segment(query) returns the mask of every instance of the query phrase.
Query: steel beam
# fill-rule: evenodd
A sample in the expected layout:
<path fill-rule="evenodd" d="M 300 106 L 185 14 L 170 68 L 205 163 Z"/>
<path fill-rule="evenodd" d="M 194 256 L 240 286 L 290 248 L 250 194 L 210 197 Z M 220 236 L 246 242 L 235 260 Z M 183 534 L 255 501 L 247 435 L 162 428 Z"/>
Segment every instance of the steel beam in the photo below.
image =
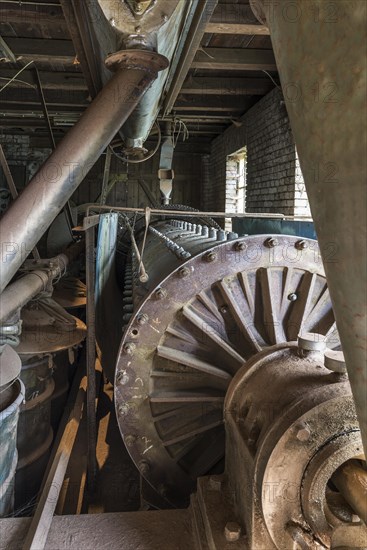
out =
<path fill-rule="evenodd" d="M 11 206 L 0 222 L 0 231 L 3 244 L 0 258 L 1 292 L 6 287 L 32 249 L 94 164 L 113 137 L 136 107 L 146 91 L 157 76 L 158 72 L 167 66 L 166 58 L 153 52 L 129 50 L 112 56 L 116 73 L 103 89 L 85 112 L 76 125 L 72 128 L 16 201 Z"/>
<path fill-rule="evenodd" d="M 291 4 L 285 0 L 256 2 L 265 11 L 291 125 L 294 135 L 327 277 L 331 297 L 361 429 L 365 452 L 367 443 L 366 274 L 367 263 L 366 206 L 366 98 L 367 94 L 366 73 L 366 37 L 367 3 L 342 0 L 330 4 L 321 0 L 314 0 L 311 7 L 301 0 L 295 0 Z"/>

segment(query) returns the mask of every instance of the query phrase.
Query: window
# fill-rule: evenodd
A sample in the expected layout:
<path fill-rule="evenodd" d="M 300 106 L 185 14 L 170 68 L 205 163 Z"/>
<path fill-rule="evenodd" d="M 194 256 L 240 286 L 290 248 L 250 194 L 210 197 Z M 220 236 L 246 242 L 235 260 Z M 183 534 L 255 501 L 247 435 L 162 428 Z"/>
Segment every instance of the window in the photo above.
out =
<path fill-rule="evenodd" d="M 235 213 L 244 213 L 246 204 L 246 162 L 247 154 L 246 147 L 245 147 L 227 157 L 226 178 L 226 198 L 225 202 L 226 212 Z M 232 218 L 226 218 L 225 225 L 226 230 L 232 230 Z"/>
<path fill-rule="evenodd" d="M 302 172 L 298 156 L 297 149 L 296 149 L 295 172 L 295 187 L 294 210 L 294 216 L 297 217 L 305 217 L 303 216 L 311 217 L 311 212 L 309 202 Z"/>

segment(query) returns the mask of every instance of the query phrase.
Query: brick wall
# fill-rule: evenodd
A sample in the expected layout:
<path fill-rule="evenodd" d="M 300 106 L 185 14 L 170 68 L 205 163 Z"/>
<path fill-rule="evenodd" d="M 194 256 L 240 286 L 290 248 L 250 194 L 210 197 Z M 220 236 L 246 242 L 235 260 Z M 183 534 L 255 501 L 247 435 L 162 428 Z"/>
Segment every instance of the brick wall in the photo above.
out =
<path fill-rule="evenodd" d="M 238 121 L 212 142 L 210 162 L 210 178 L 203 182 L 202 199 L 202 209 L 223 211 L 226 207 L 226 157 L 247 145 L 247 167 L 246 212 L 277 212 L 291 215 L 295 214 L 296 184 L 296 151 L 288 117 L 281 90 L 276 88 L 263 98 Z"/>

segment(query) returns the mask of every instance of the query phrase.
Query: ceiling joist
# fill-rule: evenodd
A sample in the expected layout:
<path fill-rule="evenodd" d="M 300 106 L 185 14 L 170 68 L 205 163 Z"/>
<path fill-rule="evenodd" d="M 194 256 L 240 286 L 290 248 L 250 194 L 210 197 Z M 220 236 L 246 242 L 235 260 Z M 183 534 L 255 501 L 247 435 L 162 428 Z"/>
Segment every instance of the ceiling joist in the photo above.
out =
<path fill-rule="evenodd" d="M 192 66 L 193 69 L 226 70 L 237 70 L 246 71 L 244 70 L 257 71 L 264 70 L 273 71 L 277 71 L 274 54 L 272 50 L 267 50 L 231 48 L 213 48 L 209 47 L 198 51 L 195 56 Z"/>

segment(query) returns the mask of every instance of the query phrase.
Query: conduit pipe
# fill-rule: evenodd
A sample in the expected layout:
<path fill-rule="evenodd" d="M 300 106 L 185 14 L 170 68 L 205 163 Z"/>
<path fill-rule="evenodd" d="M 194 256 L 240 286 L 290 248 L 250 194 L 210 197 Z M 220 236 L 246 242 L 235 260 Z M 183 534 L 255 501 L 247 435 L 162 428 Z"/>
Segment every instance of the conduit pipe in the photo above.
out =
<path fill-rule="evenodd" d="M 166 58 L 154 52 L 139 50 L 127 50 L 113 54 L 107 58 L 105 65 L 116 73 L 94 100 L 77 123 L 69 132 L 15 202 L 11 206 L 0 222 L 1 246 L 0 259 L 1 293 L 5 288 L 41 237 L 123 124 L 134 110 L 145 93 L 160 71 L 169 66 Z"/>

